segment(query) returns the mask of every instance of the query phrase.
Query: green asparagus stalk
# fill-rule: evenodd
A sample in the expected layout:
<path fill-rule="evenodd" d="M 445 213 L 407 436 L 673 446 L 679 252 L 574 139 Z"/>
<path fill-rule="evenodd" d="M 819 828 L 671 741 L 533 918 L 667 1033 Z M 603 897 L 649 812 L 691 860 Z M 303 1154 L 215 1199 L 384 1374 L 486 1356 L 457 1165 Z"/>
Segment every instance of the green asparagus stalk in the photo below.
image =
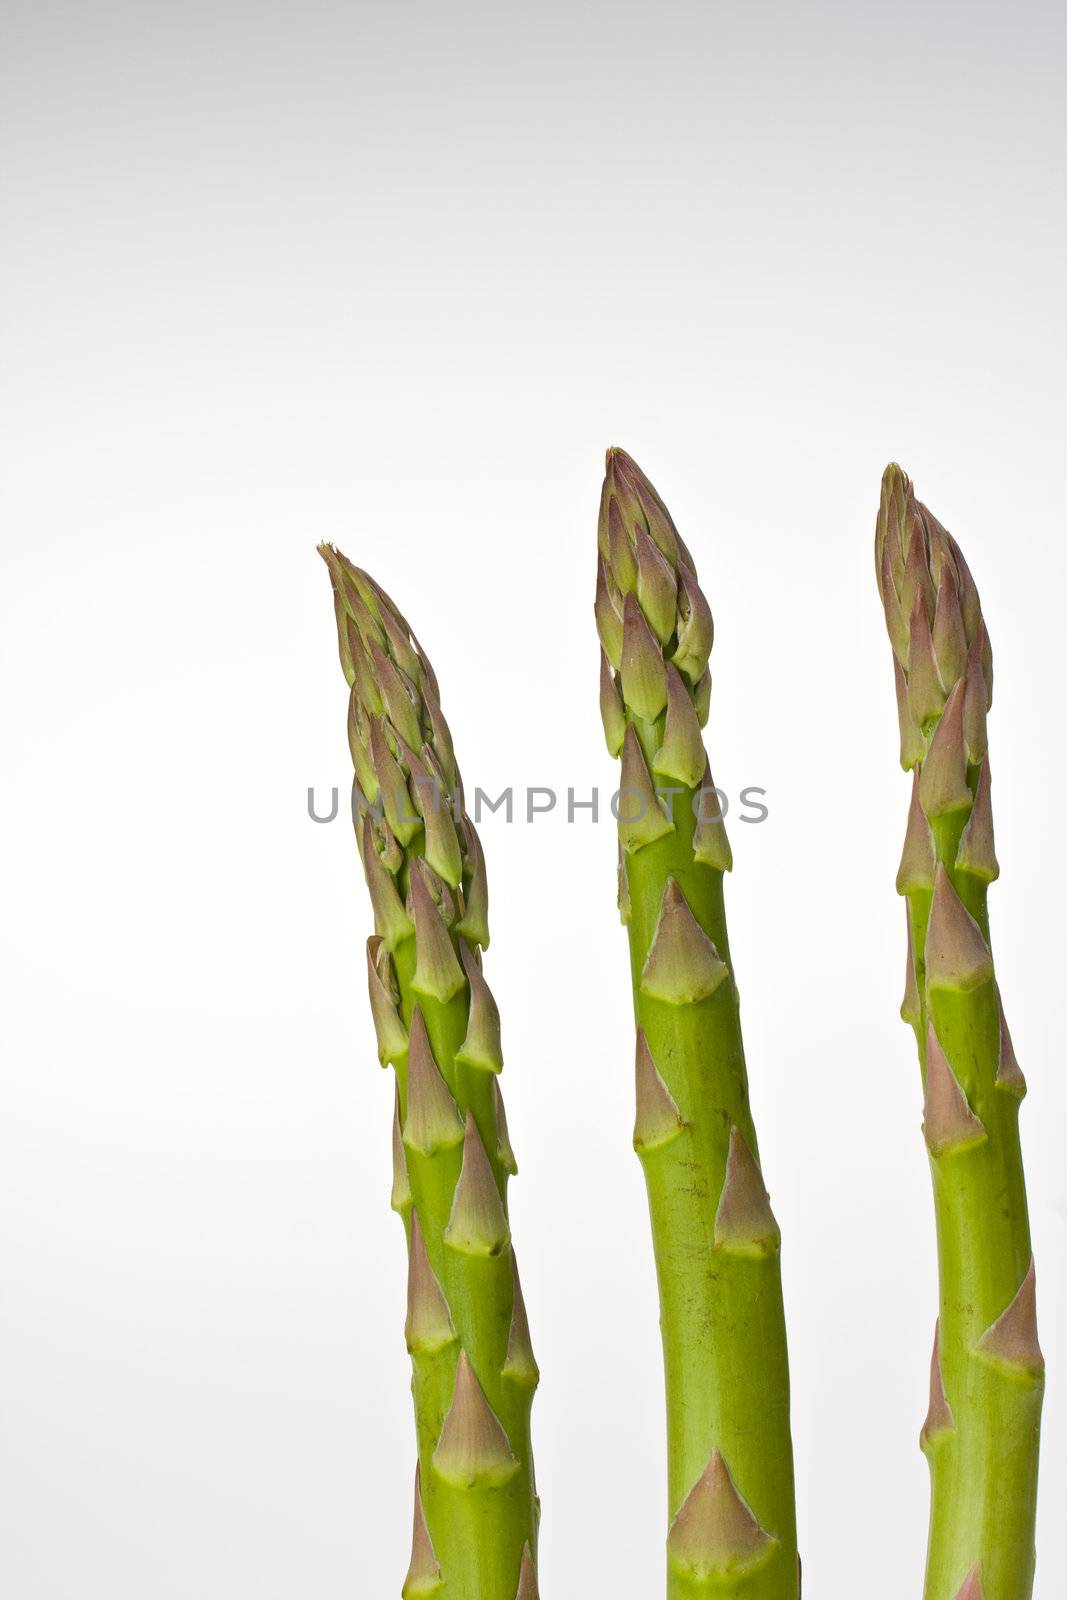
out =
<path fill-rule="evenodd" d="M 1017 1119 L 1025 1085 L 1007 1025 L 990 946 L 986 891 L 999 873 L 994 847 L 986 721 L 992 697 L 992 657 L 977 590 L 958 544 L 916 498 L 905 472 L 891 464 L 884 473 L 876 536 L 876 569 L 894 656 L 902 766 L 913 773 L 911 802 L 897 888 L 907 901 L 909 954 L 902 1016 L 915 1030 L 924 1087 L 924 1132 L 932 1175 L 940 1274 L 940 1313 L 933 1342 L 929 1413 L 920 1439 L 930 1467 L 932 1492 L 925 1600 L 1028 1600 L 1033 1584 L 1035 1507 L 1044 1364 L 1037 1338 L 1034 1271 Z"/>
<path fill-rule="evenodd" d="M 702 738 L 709 707 L 712 618 L 691 558 L 655 488 L 625 452 L 609 450 L 600 512 L 596 618 L 601 644 L 601 709 L 609 752 L 622 760 L 618 798 L 620 911 L 629 936 L 637 1028 L 635 1144 L 646 1178 L 660 1296 L 668 1436 L 667 1594 L 670 1600 L 699 1600 L 712 1594 L 755 1600 L 797 1600 L 799 1591 L 786 1339 L 780 1272 L 780 1238 L 761 1172 L 749 1098 L 738 1005 L 724 914 L 723 873 L 731 867 L 731 853 Z"/>
<path fill-rule="evenodd" d="M 463 789 L 432 668 L 403 616 L 381 588 L 331 546 L 320 546 L 334 590 L 341 663 L 350 689 L 348 732 L 354 768 L 353 816 L 376 928 L 367 945 L 368 980 L 380 1062 L 396 1069 L 393 1205 L 405 1222 L 409 1266 L 406 1341 L 411 1356 L 418 1453 L 411 1562 L 402 1591 L 405 1600 L 537 1600 L 536 1557 L 539 1512 L 530 1442 L 530 1409 L 538 1377 L 509 1231 L 505 1186 L 515 1169 L 498 1081 L 502 1063 L 499 1013 L 482 971 L 481 952 L 489 943 L 485 865 L 479 838 L 463 807 Z"/>

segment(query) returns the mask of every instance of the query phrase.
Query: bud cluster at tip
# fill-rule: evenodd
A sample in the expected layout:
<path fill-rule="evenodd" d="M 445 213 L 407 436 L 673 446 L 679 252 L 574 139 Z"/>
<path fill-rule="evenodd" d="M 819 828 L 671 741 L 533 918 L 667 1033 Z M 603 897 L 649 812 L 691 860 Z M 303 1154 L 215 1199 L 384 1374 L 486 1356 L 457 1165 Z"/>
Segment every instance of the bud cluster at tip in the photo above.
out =
<path fill-rule="evenodd" d="M 890 464 L 883 476 L 875 544 L 876 574 L 894 657 L 903 766 L 909 769 L 932 755 L 937 765 L 936 805 L 946 810 L 967 802 L 960 787 L 957 758 L 962 750 L 966 762 L 977 765 L 986 753 L 985 719 L 992 700 L 992 657 L 977 588 L 957 542 L 915 496 L 911 481 L 898 465 Z M 950 734 L 937 749 L 935 730 L 943 716 L 951 718 Z"/>
<path fill-rule="evenodd" d="M 318 547 L 329 571 L 333 591 L 340 660 L 349 689 L 348 733 L 356 780 L 354 808 L 357 838 L 374 904 L 377 930 L 391 947 L 410 930 L 414 911 L 401 887 L 409 859 L 422 860 L 424 884 L 448 923 L 454 922 L 471 944 L 488 944 L 484 860 L 475 830 L 463 808 L 463 789 L 434 671 L 406 620 L 384 590 L 333 546 Z"/>
<path fill-rule="evenodd" d="M 622 762 L 618 815 L 620 843 L 629 854 L 674 831 L 671 807 L 663 797 L 673 788 L 702 791 L 694 848 L 697 859 L 719 871 L 729 870 L 732 860 L 701 735 L 710 707 L 711 678 L 708 666 L 714 631 L 711 611 L 697 580 L 695 564 L 658 492 L 630 456 L 619 449 L 608 450 L 598 525 L 598 560 L 595 614 L 601 646 L 600 707 L 608 751 Z"/>
<path fill-rule="evenodd" d="M 608 450 L 598 526 L 599 554 L 595 614 L 602 648 L 625 708 L 646 721 L 654 721 L 667 709 L 673 688 L 676 697 L 681 690 L 698 715 L 698 726 L 706 720 L 710 684 L 708 661 L 714 636 L 711 611 L 697 581 L 695 564 L 659 494 L 635 462 L 621 449 Z M 614 736 L 606 725 L 609 744 Z"/>
<path fill-rule="evenodd" d="M 912 963 L 920 957 L 927 991 L 976 989 L 993 978 L 993 964 L 984 933 L 959 896 L 961 873 L 982 887 L 1000 875 L 995 849 L 986 719 L 992 696 L 992 658 L 977 589 L 959 545 L 915 495 L 910 479 L 895 463 L 883 475 L 875 543 L 876 573 L 894 656 L 902 766 L 913 771 L 913 787 L 897 880 L 899 894 L 932 898 L 923 950 L 909 953 L 908 984 L 901 1015 L 919 1027 L 923 1004 Z"/>

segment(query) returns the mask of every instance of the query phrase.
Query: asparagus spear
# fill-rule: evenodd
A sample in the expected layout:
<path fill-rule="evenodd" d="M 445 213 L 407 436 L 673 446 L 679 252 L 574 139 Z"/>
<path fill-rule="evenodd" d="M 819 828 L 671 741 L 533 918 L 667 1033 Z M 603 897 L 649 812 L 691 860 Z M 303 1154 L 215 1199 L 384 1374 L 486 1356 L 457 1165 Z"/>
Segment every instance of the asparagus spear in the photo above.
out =
<path fill-rule="evenodd" d="M 876 569 L 894 656 L 902 764 L 914 779 L 897 889 L 907 900 L 909 953 L 902 1016 L 915 1030 L 924 1085 L 924 1132 L 932 1174 L 940 1272 L 940 1314 L 934 1336 L 928 1416 L 920 1439 L 930 1464 L 932 1495 L 925 1600 L 1028 1600 L 1033 1584 L 1035 1504 L 1044 1365 L 1037 1338 L 1034 1272 L 1017 1120 L 1025 1083 L 1016 1059 L 995 974 L 989 939 L 986 890 L 999 873 L 994 847 L 986 718 L 991 702 L 993 664 L 978 593 L 959 546 L 915 495 L 905 472 L 890 464 L 883 477 L 876 536 Z"/>
<path fill-rule="evenodd" d="M 596 619 L 601 642 L 601 709 L 609 752 L 621 758 L 619 904 L 629 937 L 637 1028 L 635 1144 L 646 1178 L 658 1275 L 666 1382 L 669 1496 L 667 1591 L 670 1600 L 729 1595 L 754 1600 L 795 1600 L 799 1592 L 787 1357 L 779 1256 L 780 1238 L 759 1166 L 723 903 L 723 876 L 732 859 L 700 732 L 709 707 L 712 619 L 691 558 L 658 494 L 630 456 L 609 450 L 600 512 Z"/>
<path fill-rule="evenodd" d="M 404 1600 L 535 1600 L 538 1517 L 530 1439 L 530 1408 L 538 1377 L 509 1231 L 505 1185 L 515 1169 L 497 1077 L 502 1067 L 499 1013 L 482 971 L 480 952 L 489 942 L 485 864 L 477 833 L 463 809 L 463 790 L 434 672 L 401 613 L 380 587 L 332 546 L 321 545 L 333 587 L 341 663 L 350 689 L 348 732 L 354 768 L 353 819 L 374 915 L 374 934 L 367 942 L 368 980 L 380 1062 L 396 1069 L 393 1206 L 405 1222 L 409 1263 L 406 1341 L 411 1355 L 418 1452 L 411 1561 L 402 1592 Z"/>

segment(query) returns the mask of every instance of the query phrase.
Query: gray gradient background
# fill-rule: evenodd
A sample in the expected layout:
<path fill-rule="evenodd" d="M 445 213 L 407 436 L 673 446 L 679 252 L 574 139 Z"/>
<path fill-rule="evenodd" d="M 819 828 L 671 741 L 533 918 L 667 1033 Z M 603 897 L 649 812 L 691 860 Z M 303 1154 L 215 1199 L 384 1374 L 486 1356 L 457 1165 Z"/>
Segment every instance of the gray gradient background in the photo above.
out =
<path fill-rule="evenodd" d="M 723 786 L 766 785 L 773 813 L 765 827 L 735 825 L 730 910 L 765 1166 L 784 1231 L 806 1588 L 814 1596 L 918 1596 L 928 1487 L 917 1447 L 935 1299 L 935 1263 L 913 1046 L 897 1018 L 904 928 L 892 886 L 908 788 L 896 767 L 891 676 L 869 554 L 881 467 L 896 455 L 965 545 L 987 603 L 999 674 L 992 730 L 1002 879 L 992 896 L 997 961 L 1031 1096 L 1023 1113 L 1049 1380 L 1038 1597 L 1055 1600 L 1067 1580 L 1064 985 L 1063 490 L 1065 27 L 1061 8 L 1031 5 L 121 5 L 1 4 L 3 814 L 0 1589 L 14 1600 L 367 1598 L 397 1592 L 407 1556 L 411 1451 L 400 1231 L 387 1206 L 390 1085 L 374 1064 L 361 972 L 367 910 L 349 830 L 307 821 L 305 787 L 347 782 L 344 701 L 318 538 L 336 538 L 399 595 L 435 659 L 469 785 L 612 783 L 598 728 L 591 600 L 595 510 L 603 446 L 625 443 L 660 483 L 698 556 L 718 622 L 711 748 Z M 486 822 L 495 927 L 489 970 L 505 1014 L 508 1104 L 521 1164 L 512 1213 L 544 1381 L 535 1412 L 546 1600 L 659 1593 L 663 1528 L 661 1378 L 643 1185 L 629 1146 L 631 1029 L 624 940 L 614 917 L 612 829 L 552 817 L 529 828 Z"/>

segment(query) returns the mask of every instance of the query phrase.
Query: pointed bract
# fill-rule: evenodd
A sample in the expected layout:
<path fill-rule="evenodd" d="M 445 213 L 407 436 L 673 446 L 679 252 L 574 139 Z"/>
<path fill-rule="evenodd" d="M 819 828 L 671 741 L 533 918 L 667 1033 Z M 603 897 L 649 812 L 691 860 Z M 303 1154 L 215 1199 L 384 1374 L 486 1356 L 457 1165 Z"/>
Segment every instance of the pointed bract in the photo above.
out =
<path fill-rule="evenodd" d="M 937 1036 L 934 1026 L 930 1021 L 927 1032 L 926 1067 L 923 1131 L 927 1146 L 932 1156 L 940 1156 L 950 1151 L 965 1149 L 981 1142 L 986 1138 L 986 1129 L 971 1109 L 963 1089 L 955 1075 Z"/>
<path fill-rule="evenodd" d="M 434 1353 L 450 1345 L 457 1337 L 445 1296 L 429 1262 L 422 1230 L 417 1212 L 413 1212 L 411 1220 L 405 1337 L 408 1351 L 413 1354 Z"/>
<path fill-rule="evenodd" d="M 362 826 L 362 856 L 364 871 L 372 906 L 376 934 L 383 939 L 389 949 L 394 950 L 413 933 L 413 925 L 398 891 L 395 880 L 380 856 L 374 838 L 373 825 L 369 813 L 364 816 Z"/>
<path fill-rule="evenodd" d="M 902 1020 L 916 1027 L 921 1021 L 922 1009 L 915 969 L 910 912 L 906 907 L 907 951 L 905 981 L 905 987 L 900 1009 Z"/>
<path fill-rule="evenodd" d="M 397 665 L 372 641 L 369 652 L 377 684 L 389 721 L 397 734 L 411 748 L 418 749 L 423 740 L 416 697 Z"/>
<path fill-rule="evenodd" d="M 367 806 L 374 806 L 381 811 L 380 798 L 380 787 L 369 755 L 368 734 L 364 712 L 358 704 L 354 690 L 349 701 L 347 723 L 348 740 L 354 771 L 354 779 L 352 795 L 352 813 L 354 821 Z"/>
<path fill-rule="evenodd" d="M 384 1066 L 391 1062 L 402 1061 L 407 1051 L 408 1036 L 399 1013 L 397 996 L 392 981 L 392 966 L 383 940 L 377 934 L 367 940 L 368 989 L 372 1016 L 377 1040 L 379 1061 Z"/>
<path fill-rule="evenodd" d="M 510 1241 L 508 1221 L 489 1158 L 472 1112 L 467 1112 L 462 1167 L 454 1193 L 450 1217 L 444 1232 L 445 1241 L 453 1249 L 469 1255 L 492 1256 L 500 1254 Z"/>
<path fill-rule="evenodd" d="M 513 1176 L 519 1171 L 510 1139 L 504 1103 L 498 1080 L 494 1079 L 494 1100 L 497 1135 L 497 1156 L 504 1171 Z"/>
<path fill-rule="evenodd" d="M 614 601 L 609 584 L 607 569 L 602 556 L 598 560 L 596 592 L 594 608 L 598 633 L 602 647 L 612 666 L 618 671 L 621 665 L 623 641 L 623 624 L 621 614 Z"/>
<path fill-rule="evenodd" d="M 420 653 L 412 641 L 410 630 L 384 592 L 377 590 L 378 608 L 382 628 L 387 638 L 389 654 L 406 677 L 423 692 L 423 698 L 431 685 L 427 682 Z"/>
<path fill-rule="evenodd" d="M 480 946 L 484 950 L 489 947 L 490 937 L 488 922 L 488 890 L 484 854 L 478 834 L 472 822 L 465 816 L 463 820 L 467 868 L 463 914 L 456 925 L 456 931 L 474 945 Z"/>
<path fill-rule="evenodd" d="M 973 807 L 959 844 L 955 866 L 988 883 L 997 880 L 1000 871 L 995 851 L 991 795 L 991 779 L 988 755 L 980 766 Z"/>
<path fill-rule="evenodd" d="M 667 708 L 663 739 L 652 764 L 656 775 L 675 780 L 688 788 L 694 788 L 700 785 L 707 763 L 700 726 L 690 694 L 674 665 L 667 665 Z"/>
<path fill-rule="evenodd" d="M 762 1529 L 735 1486 L 725 1462 L 717 1450 L 713 1450 L 706 1468 L 689 1493 L 671 1524 L 667 1544 L 669 1561 L 674 1570 L 699 1582 L 719 1581 L 748 1575 L 764 1563 L 774 1551 L 778 1541 Z"/>
<path fill-rule="evenodd" d="M 922 733 L 912 714 L 909 697 L 907 679 L 901 663 L 894 657 L 894 677 L 897 705 L 900 746 L 900 764 L 906 770 L 912 770 L 922 759 L 926 751 Z"/>
<path fill-rule="evenodd" d="M 621 923 L 624 927 L 629 923 L 632 913 L 632 906 L 626 862 L 626 856 L 620 841 L 618 848 L 617 881 L 617 906 Z"/>
<path fill-rule="evenodd" d="M 524 1548 L 520 1568 L 518 1588 L 516 1593 L 515 1600 L 539 1600 L 539 1591 L 534 1561 L 528 1542 Z"/>
<path fill-rule="evenodd" d="M 706 599 L 693 573 L 682 565 L 678 570 L 678 645 L 672 658 L 674 665 L 690 679 L 695 684 L 705 672 L 714 638 L 714 626 L 711 612 Z"/>
<path fill-rule="evenodd" d="M 421 862 L 414 862 L 410 882 L 416 945 L 416 965 L 411 988 L 444 1004 L 465 985 L 465 977 L 448 930 L 427 883 Z"/>
<path fill-rule="evenodd" d="M 406 1578 L 401 1591 L 402 1600 L 421 1600 L 436 1593 L 442 1586 L 443 1579 L 426 1523 L 421 1494 L 421 1470 L 417 1465 L 415 1479 L 414 1516 L 411 1558 Z"/>
<path fill-rule="evenodd" d="M 877 566 L 876 555 L 876 573 L 883 602 L 888 634 L 897 660 L 903 664 L 907 662 L 908 642 L 908 625 L 897 592 L 892 572 L 892 565 L 888 547 L 883 548 L 881 566 Z"/>
<path fill-rule="evenodd" d="M 422 823 L 410 793 L 405 775 L 391 751 L 381 716 L 370 717 L 370 752 L 380 789 L 380 801 L 391 830 L 401 844 L 406 845 L 413 839 Z"/>
<path fill-rule="evenodd" d="M 685 1124 L 678 1107 L 662 1078 L 652 1057 L 643 1028 L 637 1028 L 635 1066 L 636 1112 L 633 1140 L 635 1150 L 641 1153 L 657 1148 L 671 1141 L 683 1130 Z"/>
<path fill-rule="evenodd" d="M 921 1446 L 926 1453 L 942 1438 L 955 1431 L 955 1421 L 945 1393 L 940 1358 L 940 1322 L 935 1322 L 935 1330 L 930 1371 L 930 1387 L 928 1411 L 920 1436 Z"/>
<path fill-rule="evenodd" d="M 500 1073 L 503 1063 L 501 1047 L 499 1010 L 478 963 L 465 941 L 460 942 L 460 955 L 470 988 L 469 1020 L 465 1037 L 455 1056 L 456 1062 L 484 1071 Z"/>
<path fill-rule="evenodd" d="M 992 957 L 978 925 L 962 903 L 943 865 L 938 863 L 925 947 L 926 979 L 928 988 L 968 991 L 989 980 L 993 973 Z"/>
<path fill-rule="evenodd" d="M 647 721 L 654 721 L 664 709 L 667 697 L 666 671 L 662 651 L 634 594 L 627 594 L 624 604 L 624 625 L 620 677 L 623 700 L 628 708 L 637 716 Z"/>
<path fill-rule="evenodd" d="M 430 727 L 430 742 L 451 793 L 460 787 L 451 732 L 441 709 L 436 688 L 432 686 L 423 673 L 422 691 L 424 704 Z"/>
<path fill-rule="evenodd" d="M 669 877 L 663 895 L 655 933 L 641 974 L 640 987 L 643 994 L 677 1005 L 696 1003 L 711 996 L 728 975 L 728 970 L 707 934 L 696 920 L 676 880 Z"/>
<path fill-rule="evenodd" d="M 519 1465 L 512 1453 L 505 1431 L 489 1404 L 465 1351 L 461 1351 L 458 1362 L 454 1394 L 433 1458 L 434 1468 L 442 1479 L 457 1487 L 469 1488 L 498 1487 L 508 1482 L 518 1471 Z"/>
<path fill-rule="evenodd" d="M 1038 1340 L 1036 1313 L 1036 1277 L 1034 1263 L 1032 1257 L 1027 1274 L 1011 1302 L 1000 1316 L 982 1336 L 976 1347 L 976 1353 L 996 1365 L 1036 1377 L 1043 1373 L 1045 1364 Z"/>
<path fill-rule="evenodd" d="M 945 699 L 937 669 L 927 614 L 922 592 L 917 590 L 911 614 L 907 675 L 909 707 L 913 721 L 919 728 L 941 713 Z"/>
<path fill-rule="evenodd" d="M 973 799 L 967 781 L 967 756 L 963 732 L 964 685 L 960 679 L 951 691 L 922 765 L 919 783 L 919 796 L 924 811 L 930 819 L 970 807 Z"/>
<path fill-rule="evenodd" d="M 706 765 L 700 787 L 693 800 L 696 822 L 693 842 L 694 860 L 720 872 L 732 871 L 733 861 L 732 852 L 724 822 L 724 797 L 719 794 L 711 774 L 710 765 Z"/>
<path fill-rule="evenodd" d="M 635 546 L 637 566 L 636 593 L 641 608 L 661 647 L 669 641 L 675 629 L 677 582 L 672 566 L 659 548 L 642 528 L 637 528 L 635 536 Z"/>
<path fill-rule="evenodd" d="M 399 1084 L 395 1088 L 395 1101 L 392 1138 L 392 1185 L 390 1201 L 391 1208 L 405 1219 L 413 1205 L 413 1200 L 401 1127 Z"/>
<path fill-rule="evenodd" d="M 628 724 L 624 738 L 620 782 L 616 804 L 619 841 L 625 850 L 632 853 L 674 830 L 673 821 L 666 815 L 664 806 L 655 789 L 633 724 Z"/>
<path fill-rule="evenodd" d="M 699 724 L 702 728 L 706 726 L 709 716 L 712 685 L 711 669 L 707 669 L 696 682 L 692 691 L 693 700 Z"/>
<path fill-rule="evenodd" d="M 987 716 L 989 704 L 989 690 L 982 661 L 983 647 L 986 640 L 984 626 L 972 641 L 968 654 L 968 661 L 965 679 L 965 692 L 963 721 L 965 741 L 970 762 L 974 765 L 986 755 L 988 746 Z"/>
<path fill-rule="evenodd" d="M 927 533 L 922 516 L 922 508 L 913 505 L 904 530 L 906 545 L 906 558 L 900 590 L 902 606 L 909 618 L 913 637 L 917 615 L 921 611 L 929 632 L 934 612 L 934 584 L 930 569 Z"/>
<path fill-rule="evenodd" d="M 403 1140 L 406 1147 L 427 1156 L 459 1144 L 464 1136 L 463 1124 L 455 1101 L 436 1063 L 420 1007 L 414 1007 L 409 1037 L 407 1093 L 407 1111 L 403 1131 Z"/>
<path fill-rule="evenodd" d="M 611 577 L 621 597 L 634 590 L 637 582 L 638 570 L 636 554 L 633 541 L 636 529 L 632 527 L 628 532 L 617 502 L 612 501 L 609 507 L 607 534 L 607 558 Z"/>
<path fill-rule="evenodd" d="M 513 1299 L 507 1351 L 501 1375 L 522 1386 L 535 1388 L 539 1380 L 539 1371 L 532 1347 L 527 1314 L 521 1288 L 516 1260 L 512 1251 Z"/>
<path fill-rule="evenodd" d="M 939 675 L 945 689 L 949 691 L 961 676 L 966 664 L 967 642 L 955 576 L 948 564 L 943 562 L 937 593 L 932 638 Z"/>
<path fill-rule="evenodd" d="M 985 1600 L 985 1593 L 982 1582 L 980 1565 L 976 1565 L 970 1572 L 953 1600 Z"/>
<path fill-rule="evenodd" d="M 1017 1059 L 1013 1043 L 1004 1012 L 1003 1003 L 998 990 L 999 1028 L 999 1042 L 997 1071 L 995 1081 L 998 1088 L 1021 1099 L 1027 1092 L 1026 1080 Z"/>
<path fill-rule="evenodd" d="M 904 843 L 896 880 L 897 894 L 906 895 L 918 890 L 932 890 L 934 882 L 935 856 L 934 842 L 930 827 L 920 802 L 919 768 L 913 772 L 912 792 Z"/>
<path fill-rule="evenodd" d="M 463 871 L 463 859 L 459 840 L 447 793 L 442 782 L 435 773 L 424 770 L 416 787 L 418 808 L 422 816 L 425 836 L 424 853 L 427 863 L 453 889 L 460 887 Z"/>
<path fill-rule="evenodd" d="M 618 756 L 621 750 L 626 730 L 626 714 L 615 676 L 605 653 L 601 648 L 600 708 L 606 744 L 610 755 L 614 757 Z"/>
<path fill-rule="evenodd" d="M 715 1218 L 714 1241 L 716 1249 L 732 1255 L 762 1257 L 780 1248 L 781 1237 L 760 1169 L 739 1129 L 734 1126 L 731 1130 L 725 1177 Z"/>

